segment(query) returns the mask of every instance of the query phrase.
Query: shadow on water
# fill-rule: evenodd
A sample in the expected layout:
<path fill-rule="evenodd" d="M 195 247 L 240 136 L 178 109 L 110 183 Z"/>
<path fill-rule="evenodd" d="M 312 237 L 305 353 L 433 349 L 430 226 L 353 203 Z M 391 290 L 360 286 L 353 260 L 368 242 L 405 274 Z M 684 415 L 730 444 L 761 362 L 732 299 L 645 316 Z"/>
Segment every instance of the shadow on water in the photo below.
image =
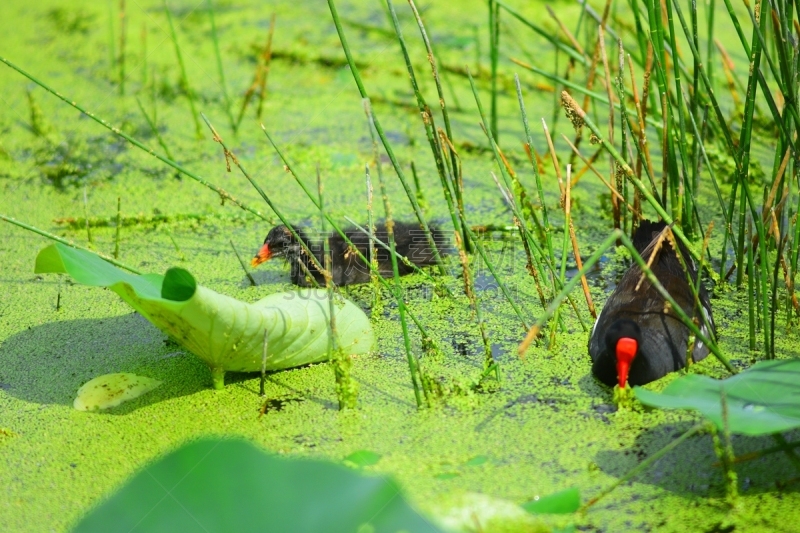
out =
<path fill-rule="evenodd" d="M 175 344 L 137 313 L 117 317 L 56 321 L 25 330 L 12 336 L 0 344 L 0 385 L 6 393 L 16 398 L 33 403 L 71 405 L 80 386 L 95 377 L 108 373 L 130 372 L 160 380 L 162 385 L 141 397 L 106 411 L 115 414 L 124 414 L 140 407 L 172 398 L 195 393 L 210 386 L 210 373 L 204 363 Z"/>
<path fill-rule="evenodd" d="M 724 470 L 714 464 L 719 461 L 714 451 L 712 437 L 708 434 L 694 436 L 677 446 L 636 478 L 634 482 L 649 484 L 682 496 L 725 497 Z M 602 471 L 617 478 L 622 477 L 644 460 L 652 455 L 690 429 L 695 423 L 686 422 L 677 424 L 664 424 L 641 432 L 631 447 L 623 450 L 603 450 L 596 455 L 595 462 Z M 756 494 L 781 490 L 797 491 L 800 486 L 795 480 L 800 473 L 784 453 L 779 452 L 734 465 L 738 478 L 738 486 L 740 494 Z M 733 446 L 737 457 L 776 446 L 772 436 L 756 437 L 732 436 Z M 784 434 L 789 442 L 800 440 L 800 430 Z"/>

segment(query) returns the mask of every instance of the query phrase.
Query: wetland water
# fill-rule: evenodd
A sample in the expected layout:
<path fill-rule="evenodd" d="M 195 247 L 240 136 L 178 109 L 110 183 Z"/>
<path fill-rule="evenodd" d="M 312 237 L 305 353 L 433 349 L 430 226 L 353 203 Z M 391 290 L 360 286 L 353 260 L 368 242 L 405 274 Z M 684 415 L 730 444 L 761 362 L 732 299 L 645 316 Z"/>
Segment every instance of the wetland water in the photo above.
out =
<path fill-rule="evenodd" d="M 502 383 L 448 396 L 439 407 L 416 411 L 396 308 L 383 295 L 384 305 L 370 313 L 379 344 L 375 354 L 354 360 L 352 373 L 360 388 L 358 410 L 338 412 L 332 367 L 324 363 L 269 375 L 264 416 L 256 375 L 232 374 L 221 392 L 212 390 L 207 366 L 175 345 L 109 291 L 78 285 L 56 275 L 33 275 L 35 253 L 50 242 L 4 222 L 0 228 L 0 531 L 66 531 L 87 509 L 150 460 L 188 440 L 206 435 L 238 435 L 274 453 L 339 460 L 360 449 L 382 456 L 368 471 L 393 475 L 422 513 L 446 515 L 476 492 L 518 504 L 575 485 L 587 500 L 689 428 L 698 417 L 684 412 L 615 412 L 610 391 L 591 378 L 586 333 L 571 312 L 554 347 L 534 346 L 521 361 L 515 351 L 525 332 L 484 266 L 476 260 L 477 285 L 494 357 L 500 362 Z M 245 256 L 254 252 L 271 226 L 121 140 L 4 65 L 0 68 L 0 212 L 81 243 L 88 241 L 85 229 L 55 222 L 62 218 L 115 217 L 118 197 L 129 223 L 121 231 L 120 258 L 144 272 L 162 273 L 174 264 L 190 270 L 202 285 L 248 302 L 290 288 L 288 268 L 276 261 L 255 270 L 256 288 L 249 285 L 228 241 Z M 196 133 L 160 2 L 128 3 L 124 96 L 119 87 L 120 30 L 116 3 L 9 0 L 0 4 L 0 53 L 66 96 L 155 149 L 159 144 L 137 106 L 136 96 L 150 113 L 157 106 L 157 126 L 175 160 L 274 219 L 268 208 L 240 174 L 226 172 L 223 154 L 206 129 Z M 335 219 L 366 219 L 363 170 L 373 150 L 363 109 L 326 7 L 318 2 L 262 2 L 233 0 L 215 3 L 220 45 L 235 116 L 264 44 L 272 11 L 278 14 L 262 120 L 304 181 L 312 185 L 318 164 L 325 184 L 326 203 Z M 728 531 L 723 478 L 708 434 L 685 442 L 631 484 L 624 485 L 575 522 L 585 531 Z M 431 220 L 450 223 L 398 47 L 381 4 L 343 3 L 338 7 L 378 115 L 407 172 L 415 160 Z M 171 1 L 171 7 L 195 103 L 265 190 L 293 221 L 317 225 L 318 215 L 267 143 L 250 107 L 236 136 L 228 125 L 204 3 Z M 420 275 L 403 279 L 413 309 L 429 328 L 443 354 L 429 366 L 446 388 L 460 391 L 482 371 L 482 342 L 466 297 L 440 298 Z M 497 170 L 485 140 L 467 79 L 451 70 L 446 81 L 454 90 L 452 121 L 464 168 L 465 202 L 471 224 L 511 224 L 511 217 L 489 173 Z M 781 454 L 737 466 L 742 495 L 736 517 L 737 531 L 794 531 L 799 503 L 796 484 L 775 488 L 793 467 Z M 478 83 L 487 106 L 485 4 L 470 2 L 426 4 L 423 14 L 441 62 L 456 66 L 482 59 Z M 74 392 L 90 378 L 111 372 L 130 372 L 158 379 L 162 387 L 102 414 L 73 410 Z M 530 323 L 542 310 L 517 236 L 495 233 L 483 243 Z M 601 200 L 605 188 L 587 173 L 573 190 L 573 218 L 583 253 L 588 256 L 613 227 Z M 712 299 L 723 351 L 739 366 L 748 365 L 746 296 L 727 290 Z M 513 88 L 513 63 L 502 62 L 504 88 L 498 101 L 500 141 L 526 187 L 534 185 L 521 145 L 524 138 Z M 553 93 L 535 87 L 545 81 L 520 72 L 531 122 L 553 118 Z M 625 268 L 625 254 L 609 253 L 589 285 L 599 307 Z M 436 100 L 414 24 L 404 4 L 401 17 L 426 95 Z M 411 219 L 411 208 L 385 157 L 383 168 L 396 218 Z M 115 236 L 114 223 L 92 228 L 93 248 L 111 254 Z M 543 177 L 547 204 L 560 228 L 558 188 L 551 166 Z M 796 336 L 779 330 L 776 345 L 781 356 L 799 356 Z M 772 439 L 735 438 L 736 455 L 771 446 Z M 710 356 L 691 371 L 722 377 L 725 370 Z M 370 287 L 345 290 L 358 305 L 370 306 Z M 710 188 L 698 197 L 698 209 L 714 217 Z M 563 17 L 578 16 L 574 5 L 556 4 Z M 592 323 L 578 290 L 574 295 L 589 329 Z M 529 54 L 538 42 L 507 44 Z M 533 526 L 533 518 L 518 518 L 517 530 Z M 573 135 L 562 116 L 555 131 Z M 461 280 L 453 278 L 447 285 L 461 295 Z M 536 132 L 537 151 L 547 150 L 542 135 Z M 648 386 L 659 391 L 675 375 Z M 447 262 L 453 272 L 460 272 L 456 256 Z M 524 11 L 534 18 L 540 8 L 528 5 Z M 411 340 L 421 354 L 419 335 Z M 551 519 L 559 526 L 574 519 Z"/>

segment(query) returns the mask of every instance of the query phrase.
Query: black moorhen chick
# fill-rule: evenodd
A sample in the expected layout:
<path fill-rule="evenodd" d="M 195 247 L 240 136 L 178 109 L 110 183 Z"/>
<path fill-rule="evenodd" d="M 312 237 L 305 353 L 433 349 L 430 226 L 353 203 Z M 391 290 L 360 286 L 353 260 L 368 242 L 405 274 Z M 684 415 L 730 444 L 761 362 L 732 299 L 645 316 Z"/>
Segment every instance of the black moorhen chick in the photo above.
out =
<path fill-rule="evenodd" d="M 649 383 L 685 366 L 690 331 L 680 320 L 657 290 L 645 277 L 637 292 L 636 287 L 642 275 L 641 269 L 635 263 L 629 269 L 608 299 L 593 328 L 588 347 L 593 362 L 592 371 L 599 380 L 610 386 L 617 384 L 624 389 L 626 381 L 632 386 Z M 655 276 L 688 316 L 695 317 L 692 293 L 676 252 L 665 237 L 651 268 Z M 642 221 L 634 236 L 633 244 L 644 260 L 648 261 L 656 245 L 660 233 L 666 226 L 665 222 Z M 713 331 L 714 325 L 708 295 L 701 285 L 699 298 L 703 313 Z M 679 248 L 692 280 L 696 280 L 698 274 L 694 262 L 683 245 L 679 243 Z M 694 342 L 693 359 L 698 362 L 709 354 L 709 349 L 699 339 Z M 708 336 L 708 331 L 702 319 L 698 318 L 701 332 Z"/>
<path fill-rule="evenodd" d="M 299 286 L 308 286 L 312 284 L 307 278 L 303 265 L 321 286 L 325 284 L 323 275 L 314 265 L 296 239 L 285 225 L 280 225 L 271 229 L 267 235 L 262 246 L 250 263 L 254 267 L 274 257 L 282 256 L 291 264 L 291 282 Z M 339 234 L 334 233 L 327 236 L 331 255 L 333 283 L 339 286 L 370 282 L 370 270 Z M 397 253 L 406 257 L 418 267 L 435 264 L 435 256 L 428 244 L 425 234 L 416 223 L 394 222 L 394 235 Z M 356 229 L 347 229 L 343 231 L 348 238 L 366 258 L 370 259 L 368 235 Z M 390 253 L 379 245 L 375 244 L 379 273 L 385 278 L 393 275 Z M 295 227 L 295 232 L 305 243 L 320 265 L 324 266 L 324 251 L 322 242 L 312 242 L 303 230 Z M 443 232 L 432 224 L 430 228 L 434 240 L 442 256 L 447 245 L 447 240 Z M 388 244 L 388 235 L 385 224 L 378 224 L 375 233 L 377 239 Z M 399 275 L 406 275 L 414 270 L 398 259 Z"/>

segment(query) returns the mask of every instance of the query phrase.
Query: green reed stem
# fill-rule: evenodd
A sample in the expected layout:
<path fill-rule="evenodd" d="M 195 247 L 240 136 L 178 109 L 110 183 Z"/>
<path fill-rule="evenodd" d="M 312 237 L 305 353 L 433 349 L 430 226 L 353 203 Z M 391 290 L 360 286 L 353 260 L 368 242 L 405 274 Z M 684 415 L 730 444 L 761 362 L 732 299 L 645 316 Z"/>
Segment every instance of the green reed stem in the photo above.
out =
<path fill-rule="evenodd" d="M 236 257 L 247 277 L 249 281 L 251 286 L 257 286 L 256 282 L 250 271 L 247 269 L 246 264 L 242 258 L 234 244 L 232 239 L 229 241 L 230 245 L 233 250 Z"/>
<path fill-rule="evenodd" d="M 120 243 L 121 227 L 121 197 L 118 197 L 117 202 L 117 211 L 115 227 L 115 244 L 113 256 L 115 260 L 119 258 Z"/>
<path fill-rule="evenodd" d="M 440 254 L 431 232 L 413 192 L 407 181 L 400 165 L 377 117 L 373 115 L 373 121 L 376 131 L 382 142 L 388 156 L 411 204 L 420 225 L 424 232 L 436 260 L 440 273 L 445 276 L 446 271 Z M 334 0 L 327 0 L 330 11 L 352 75 L 357 86 L 362 99 L 368 98 L 360 73 L 347 42 Z"/>
<path fill-rule="evenodd" d="M 171 36 L 174 46 L 181 74 L 181 81 L 183 88 L 186 93 L 189 102 L 192 118 L 194 122 L 197 139 L 202 138 L 201 127 L 195 107 L 194 97 L 193 92 L 190 86 L 178 40 L 173 21 L 172 16 L 167 4 L 167 0 L 162 0 L 164 9 L 168 22 Z"/>
<path fill-rule="evenodd" d="M 119 14 L 120 26 L 120 51 L 118 60 L 119 74 L 119 81 L 120 95 L 125 95 L 125 82 L 126 46 L 127 22 L 126 15 L 125 0 L 120 0 Z"/>
<path fill-rule="evenodd" d="M 253 214 L 258 217 L 271 223 L 272 221 L 256 210 L 247 206 L 235 198 L 223 189 L 216 186 L 180 165 L 171 159 L 158 155 L 151 149 L 132 137 L 86 110 L 75 102 L 70 100 L 3 57 L 0 57 L 0 61 L 38 85 L 115 134 L 137 147 L 147 152 L 154 157 L 185 175 L 217 193 L 222 201 L 229 201 L 240 208 Z"/>
<path fill-rule="evenodd" d="M 138 96 L 136 96 L 135 99 L 140 110 L 145 119 L 149 126 L 151 131 L 164 151 L 168 159 L 174 159 L 170 151 L 168 146 L 165 142 L 158 129 L 157 125 L 154 120 L 148 114 L 144 108 Z"/>
<path fill-rule="evenodd" d="M 106 255 L 50 233 L 20 221 L 12 217 L 0 214 L 0 219 L 22 228 L 73 248 L 94 254 L 108 262 L 116 266 L 124 269 L 138 275 L 143 275 L 140 271 L 121 262 L 112 257 Z"/>
<path fill-rule="evenodd" d="M 304 240 L 299 237 L 294 227 L 275 205 L 261 187 L 257 184 L 238 159 L 227 147 L 224 142 L 206 116 L 201 113 L 201 117 L 212 133 L 214 141 L 220 144 L 222 148 L 227 162 L 230 159 L 256 190 L 262 198 L 289 231 L 301 247 L 315 268 L 324 276 L 328 274 L 307 245 Z M 309 277 L 314 286 L 319 287 L 313 275 Z M 302 261 L 299 261 L 300 266 L 304 266 Z"/>
<path fill-rule="evenodd" d="M 237 124 L 234 119 L 232 112 L 232 106 L 227 87 L 218 39 L 217 29 L 215 21 L 213 1 L 207 0 L 206 3 L 211 26 L 211 33 L 217 65 L 217 68 L 220 80 L 220 84 L 225 104 L 225 111 L 228 117 L 232 129 L 235 134 L 237 128 Z"/>
<path fill-rule="evenodd" d="M 644 460 L 631 470 L 597 495 L 591 499 L 579 509 L 579 512 L 584 512 L 618 487 L 634 478 L 647 469 L 657 461 L 689 438 L 701 432 L 707 426 L 706 422 L 702 422 L 697 424 L 680 436 L 655 453 Z"/>

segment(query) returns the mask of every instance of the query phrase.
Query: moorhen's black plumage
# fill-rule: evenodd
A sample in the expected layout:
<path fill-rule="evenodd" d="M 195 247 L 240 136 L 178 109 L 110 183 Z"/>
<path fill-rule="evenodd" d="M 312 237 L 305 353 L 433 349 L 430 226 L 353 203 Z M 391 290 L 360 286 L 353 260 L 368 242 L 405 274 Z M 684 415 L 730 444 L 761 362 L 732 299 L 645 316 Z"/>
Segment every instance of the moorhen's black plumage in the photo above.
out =
<path fill-rule="evenodd" d="M 324 277 L 311 261 L 303 248 L 284 224 L 271 229 L 267 235 L 262 246 L 250 263 L 254 267 L 274 257 L 283 256 L 291 266 L 291 282 L 299 286 L 308 286 L 312 283 L 307 279 L 306 268 L 320 285 L 324 285 Z M 370 270 L 338 233 L 327 235 L 331 255 L 333 284 L 340 286 L 366 282 L 370 281 Z M 435 256 L 429 245 L 424 233 L 416 223 L 394 222 L 394 235 L 397 253 L 407 258 L 418 267 L 435 264 Z M 369 237 L 358 229 L 347 229 L 343 231 L 364 257 L 370 260 Z M 312 241 L 302 229 L 294 227 L 294 231 L 304 242 L 320 265 L 324 267 L 324 250 L 322 241 Z M 379 245 L 374 245 L 380 275 L 386 277 L 393 275 L 390 252 Z M 440 228 L 430 225 L 431 232 L 440 254 L 443 255 L 447 245 L 447 240 Z M 388 244 L 388 234 L 385 224 L 377 224 L 375 234 L 376 239 Z M 398 268 L 401 276 L 413 271 L 412 267 L 406 265 L 398 258 Z"/>
<path fill-rule="evenodd" d="M 608 299 L 593 328 L 588 347 L 593 364 L 592 371 L 598 379 L 609 386 L 642 385 L 660 378 L 685 366 L 690 332 L 654 286 L 645 278 L 637 291 L 636 286 L 642 276 L 642 271 L 635 263 L 629 269 Z M 688 316 L 696 318 L 702 333 L 708 337 L 708 329 L 694 308 L 694 301 L 687 277 L 678 257 L 666 236 L 651 266 L 654 275 Z M 665 222 L 651 222 L 644 219 L 634 235 L 633 245 L 647 262 L 656 247 L 659 235 L 666 226 Z M 715 329 L 708 295 L 701 285 L 699 297 L 702 311 L 711 329 Z M 694 262 L 683 245 L 679 244 L 680 252 L 692 280 L 696 280 L 698 273 Z M 698 338 L 694 344 L 692 356 L 695 362 L 708 356 L 709 350 Z"/>

